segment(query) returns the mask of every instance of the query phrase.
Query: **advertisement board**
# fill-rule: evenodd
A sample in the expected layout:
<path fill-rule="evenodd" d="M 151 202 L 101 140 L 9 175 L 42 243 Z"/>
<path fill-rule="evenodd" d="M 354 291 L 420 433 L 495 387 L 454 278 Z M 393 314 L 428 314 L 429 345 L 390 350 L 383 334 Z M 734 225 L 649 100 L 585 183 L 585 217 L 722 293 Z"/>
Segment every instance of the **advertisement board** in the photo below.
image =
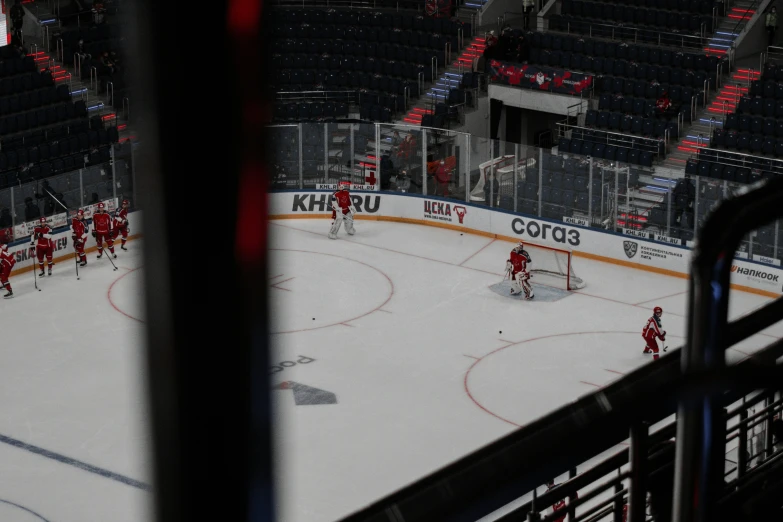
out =
<path fill-rule="evenodd" d="M 467 231 L 504 240 L 529 242 L 533 244 L 571 250 L 575 257 L 583 257 L 683 278 L 689 273 L 692 250 L 672 243 L 662 236 L 656 237 L 657 241 L 652 240 L 647 233 L 622 234 L 583 227 L 580 221 L 553 221 L 488 208 L 484 206 L 437 198 L 429 198 L 416 195 L 355 193 L 351 196 L 360 218 L 405 222 Z M 772 296 L 783 294 L 783 271 L 780 267 L 752 262 L 746 259 L 734 259 L 730 281 L 740 289 Z M 329 202 L 330 194 L 326 192 L 282 192 L 270 194 L 270 218 L 291 218 L 331 214 Z"/>

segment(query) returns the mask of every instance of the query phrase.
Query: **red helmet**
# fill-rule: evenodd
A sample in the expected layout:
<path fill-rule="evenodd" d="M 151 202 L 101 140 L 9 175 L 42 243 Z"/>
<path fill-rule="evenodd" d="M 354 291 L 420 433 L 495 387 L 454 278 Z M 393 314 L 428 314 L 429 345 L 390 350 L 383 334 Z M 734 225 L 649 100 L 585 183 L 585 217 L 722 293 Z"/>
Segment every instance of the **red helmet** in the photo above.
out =
<path fill-rule="evenodd" d="M 663 311 L 661 307 L 655 307 L 654 310 L 654 315 L 662 315 L 662 313 Z"/>
<path fill-rule="evenodd" d="M 128 199 L 124 199 L 121 204 L 124 205 L 129 205 L 129 201 Z"/>
<path fill-rule="evenodd" d="M 45 217 L 41 217 L 40 219 L 40 223 L 42 224 L 46 224 L 46 222 L 47 222 Z"/>
<path fill-rule="evenodd" d="M 340 181 L 338 184 L 338 189 L 341 190 L 348 190 L 350 187 L 350 182 L 348 181 Z"/>
<path fill-rule="evenodd" d="M 77 216 L 81 217 L 82 216 L 84 215 L 84 211 L 83 209 L 79 209 L 77 212 Z"/>
<path fill-rule="evenodd" d="M 105 208 L 104 204 L 103 202 L 99 202 L 97 206 L 98 209 L 101 210 Z"/>
<path fill-rule="evenodd" d="M 0 243 L 0 250 L 7 251 L 8 249 L 8 245 L 5 243 Z"/>

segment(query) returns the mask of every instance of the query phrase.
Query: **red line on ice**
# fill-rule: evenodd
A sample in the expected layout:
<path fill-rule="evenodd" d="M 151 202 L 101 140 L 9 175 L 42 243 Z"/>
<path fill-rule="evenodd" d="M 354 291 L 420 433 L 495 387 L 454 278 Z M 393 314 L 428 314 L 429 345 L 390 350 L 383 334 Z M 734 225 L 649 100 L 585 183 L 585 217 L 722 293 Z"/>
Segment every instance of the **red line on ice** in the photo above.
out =
<path fill-rule="evenodd" d="M 269 251 L 281 251 L 296 252 L 320 255 L 344 259 L 366 266 L 382 275 L 387 281 L 390 287 L 389 294 L 385 301 L 373 309 L 358 316 L 329 324 L 315 327 L 276 332 L 271 332 L 272 335 L 279 334 L 284 334 L 295 333 L 326 328 L 341 324 L 352 327 L 354 326 L 345 324 L 345 323 L 359 319 L 378 311 L 390 301 L 394 295 L 395 290 L 393 282 L 389 276 L 378 268 L 367 263 L 343 256 L 321 252 L 310 251 L 294 249 L 270 248 Z"/>
<path fill-rule="evenodd" d="M 496 239 L 492 239 L 492 240 L 483 246 L 478 250 L 474 253 L 469 256 L 468 258 L 461 262 L 458 266 L 462 266 L 468 261 L 481 252 L 486 248 L 496 241 Z"/>
<path fill-rule="evenodd" d="M 594 387 L 601 388 L 601 386 L 596 384 L 580 380 L 579 382 L 587 385 L 594 386 Z"/>
<path fill-rule="evenodd" d="M 625 375 L 625 373 L 609 369 L 605 369 L 605 371 L 621 375 Z"/>
<path fill-rule="evenodd" d="M 116 311 L 125 316 L 131 319 L 142 323 L 146 322 L 124 311 L 115 304 L 112 298 L 112 291 L 115 285 L 126 276 L 142 268 L 143 267 L 137 267 L 139 268 L 132 269 L 116 278 L 111 284 L 108 289 L 107 294 L 107 298 L 110 304 Z"/>
<path fill-rule="evenodd" d="M 636 303 L 632 306 L 639 306 L 645 303 L 648 303 L 652 301 L 662 300 L 668 298 L 677 296 L 683 294 L 687 293 L 687 290 L 683 291 L 681 291 L 674 294 L 669 295 L 661 297 L 658 297 L 650 299 L 637 303 Z"/>

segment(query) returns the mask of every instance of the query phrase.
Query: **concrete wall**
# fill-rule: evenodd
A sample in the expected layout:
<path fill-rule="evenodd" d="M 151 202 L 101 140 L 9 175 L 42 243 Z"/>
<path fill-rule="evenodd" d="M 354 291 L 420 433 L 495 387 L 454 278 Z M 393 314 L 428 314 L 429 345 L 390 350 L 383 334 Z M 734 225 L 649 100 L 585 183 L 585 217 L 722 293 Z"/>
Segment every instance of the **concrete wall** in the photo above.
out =
<path fill-rule="evenodd" d="M 462 127 L 455 129 L 461 132 L 465 132 L 478 137 L 488 138 L 489 134 L 489 98 L 485 96 L 478 99 L 478 109 L 465 114 L 465 123 Z"/>
<path fill-rule="evenodd" d="M 756 55 L 763 51 L 765 51 L 768 45 L 768 35 L 765 25 L 765 17 L 766 13 L 773 4 L 778 8 L 778 27 L 780 28 L 783 17 L 783 13 L 780 12 L 780 7 L 776 0 L 763 0 L 756 12 L 735 41 L 735 61 Z M 747 65 L 755 70 L 759 67 L 758 61 Z M 777 42 L 781 42 L 781 32 L 779 28 L 776 35 Z"/>

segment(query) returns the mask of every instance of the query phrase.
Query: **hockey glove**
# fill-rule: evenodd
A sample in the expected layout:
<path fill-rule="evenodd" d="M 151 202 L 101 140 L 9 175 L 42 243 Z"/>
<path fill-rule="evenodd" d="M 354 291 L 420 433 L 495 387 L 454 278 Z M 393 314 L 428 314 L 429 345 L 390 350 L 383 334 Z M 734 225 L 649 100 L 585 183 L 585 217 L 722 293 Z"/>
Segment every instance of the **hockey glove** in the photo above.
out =
<path fill-rule="evenodd" d="M 354 206 L 352 205 L 350 205 L 349 209 L 351 213 L 352 217 L 353 216 L 356 214 L 356 210 Z"/>
<path fill-rule="evenodd" d="M 91 233 L 94 238 L 98 237 L 97 236 L 96 232 L 94 229 Z"/>

